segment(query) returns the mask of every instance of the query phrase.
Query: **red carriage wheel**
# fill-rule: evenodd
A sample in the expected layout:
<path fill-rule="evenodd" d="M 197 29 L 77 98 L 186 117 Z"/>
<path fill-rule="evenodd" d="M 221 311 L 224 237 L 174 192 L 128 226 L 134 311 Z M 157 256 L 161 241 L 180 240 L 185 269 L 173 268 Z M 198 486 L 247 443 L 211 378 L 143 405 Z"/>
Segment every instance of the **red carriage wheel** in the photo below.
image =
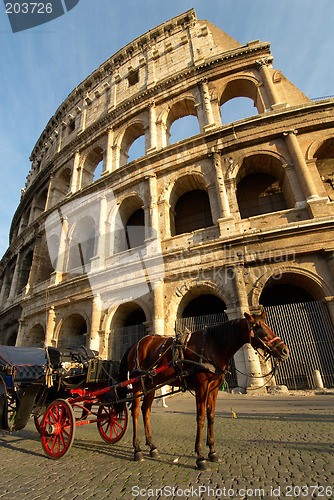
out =
<path fill-rule="evenodd" d="M 51 459 L 57 459 L 65 455 L 71 447 L 74 439 L 75 431 L 75 418 L 72 406 L 66 401 L 66 400 L 58 399 L 53 402 L 47 409 L 41 425 L 41 437 L 43 450 Z"/>
<path fill-rule="evenodd" d="M 37 414 L 39 415 L 34 415 L 34 420 L 35 426 L 38 432 L 41 434 L 41 427 L 42 421 L 44 417 L 44 414 Z"/>
<path fill-rule="evenodd" d="M 97 422 L 97 427 L 101 437 L 105 442 L 110 443 L 115 443 L 121 439 L 124 435 L 126 431 L 128 422 L 128 414 L 126 406 L 120 412 L 116 412 L 111 406 L 107 406 L 101 405 L 98 411 L 98 419 L 101 420 Z"/>

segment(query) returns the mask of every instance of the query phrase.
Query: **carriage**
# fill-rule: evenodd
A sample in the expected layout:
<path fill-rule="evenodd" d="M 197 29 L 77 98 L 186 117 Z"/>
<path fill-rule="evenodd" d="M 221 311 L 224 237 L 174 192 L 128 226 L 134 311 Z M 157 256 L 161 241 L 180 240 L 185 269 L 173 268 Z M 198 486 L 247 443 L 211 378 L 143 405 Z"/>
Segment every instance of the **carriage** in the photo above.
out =
<path fill-rule="evenodd" d="M 209 458 L 213 463 L 221 460 L 214 447 L 213 428 L 215 405 L 219 387 L 222 383 L 231 357 L 247 342 L 279 361 L 288 358 L 289 350 L 282 340 L 276 336 L 264 321 L 265 313 L 252 316 L 246 313 L 244 319 L 231 321 L 178 337 L 146 336 L 128 350 L 119 363 L 100 359 L 95 352 L 83 347 L 60 349 L 49 347 L 43 349 L 0 346 L 0 429 L 8 432 L 23 429 L 32 415 L 40 435 L 43 449 L 47 456 L 53 459 L 63 457 L 72 447 L 76 426 L 96 423 L 99 434 L 104 441 L 111 444 L 117 442 L 124 436 L 128 422 L 127 402 L 132 402 L 134 460 L 144 460 L 138 437 L 139 400 L 143 398 L 142 410 L 147 444 L 150 448 L 150 457 L 159 458 L 159 454 L 152 438 L 149 416 L 156 389 L 168 384 L 180 390 L 193 389 L 196 395 L 197 429 L 195 450 L 198 456 L 196 463 L 201 470 L 208 467 L 202 451 L 202 435 L 205 411 L 208 419 L 208 430 L 207 443 L 210 449 Z M 268 375 L 274 374 L 274 369 Z"/>
<path fill-rule="evenodd" d="M 0 346 L 0 428 L 7 432 L 20 430 L 25 427 L 31 415 L 34 419 L 36 427 L 40 434 L 43 449 L 47 456 L 54 459 L 64 456 L 70 449 L 74 439 L 76 427 L 84 424 L 95 423 L 102 439 L 109 443 L 114 443 L 121 439 L 125 433 L 128 421 L 127 406 L 117 413 L 115 409 L 115 383 L 114 378 L 117 367 L 113 362 L 99 359 L 97 353 L 81 346 L 72 349 L 40 348 L 32 348 Z"/>

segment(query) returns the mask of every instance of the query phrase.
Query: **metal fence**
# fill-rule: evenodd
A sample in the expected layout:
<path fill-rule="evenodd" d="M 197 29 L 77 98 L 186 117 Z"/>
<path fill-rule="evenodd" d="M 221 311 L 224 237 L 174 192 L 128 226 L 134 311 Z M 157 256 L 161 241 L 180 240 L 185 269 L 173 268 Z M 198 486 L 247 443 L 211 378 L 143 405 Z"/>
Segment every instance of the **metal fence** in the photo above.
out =
<path fill-rule="evenodd" d="M 334 328 L 326 305 L 322 302 L 309 302 L 265 307 L 267 314 L 266 322 L 273 330 L 287 345 L 290 351 L 290 357 L 280 365 L 275 383 L 285 385 L 291 390 L 301 389 L 310 389 L 315 388 L 313 374 L 315 370 L 319 370 L 325 387 L 334 387 Z"/>
<path fill-rule="evenodd" d="M 143 337 L 147 334 L 147 330 L 143 324 L 139 324 L 121 328 L 114 329 L 111 333 L 111 359 L 116 361 L 120 361 L 122 359 L 123 355 L 127 349 L 139 341 Z"/>
<path fill-rule="evenodd" d="M 175 331 L 182 331 L 186 329 L 192 332 L 202 329 L 209 326 L 213 326 L 228 321 L 228 318 L 225 312 L 215 314 L 199 316 L 195 317 L 181 318 L 177 319 L 175 326 Z M 226 381 L 229 387 L 232 388 L 238 386 L 238 385 L 234 361 L 235 360 L 231 359 L 229 366 L 230 375 L 226 375 Z"/>

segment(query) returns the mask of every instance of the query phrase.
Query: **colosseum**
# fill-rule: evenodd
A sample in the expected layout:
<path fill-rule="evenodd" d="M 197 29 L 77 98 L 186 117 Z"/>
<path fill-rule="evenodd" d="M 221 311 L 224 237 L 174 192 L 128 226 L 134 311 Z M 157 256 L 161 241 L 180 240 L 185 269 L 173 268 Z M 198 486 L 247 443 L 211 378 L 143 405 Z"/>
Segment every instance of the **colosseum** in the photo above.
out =
<path fill-rule="evenodd" d="M 1 344 L 24 346 L 63 346 L 83 344 L 98 351 L 103 358 L 118 360 L 126 347 L 149 332 L 173 336 L 176 329 L 195 329 L 265 309 L 268 322 L 290 347 L 291 355 L 272 382 L 292 389 L 334 386 L 334 246 L 333 242 L 334 198 L 334 98 L 310 100 L 274 66 L 269 43 L 256 40 L 242 45 L 208 21 L 198 20 L 193 8 L 142 35 L 114 54 L 73 90 L 50 119 L 31 153 L 32 166 L 10 229 L 10 244 L 0 264 L 1 287 L 0 304 Z M 248 344 L 237 353 L 231 364 L 230 385 L 248 389 L 260 387 L 268 367 Z M 224 121 L 224 104 L 241 96 L 254 103 L 253 115 L 230 123 Z M 184 137 L 173 140 L 173 124 L 180 119 L 186 124 Z M 188 126 L 190 116 L 198 130 Z M 140 152 L 132 159 L 130 149 Z"/>

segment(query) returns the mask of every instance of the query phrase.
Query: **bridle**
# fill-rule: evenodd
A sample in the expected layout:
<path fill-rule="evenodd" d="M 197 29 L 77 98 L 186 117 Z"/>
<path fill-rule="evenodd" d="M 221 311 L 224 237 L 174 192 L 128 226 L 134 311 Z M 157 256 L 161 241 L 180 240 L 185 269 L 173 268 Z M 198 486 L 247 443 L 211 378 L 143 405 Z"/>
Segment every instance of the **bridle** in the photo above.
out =
<path fill-rule="evenodd" d="M 274 336 L 274 338 L 270 339 L 267 338 L 268 336 L 264 328 L 261 319 L 257 322 L 252 322 L 248 321 L 248 325 L 249 341 L 250 344 L 263 359 L 263 356 L 259 352 L 257 347 L 252 344 L 252 338 L 256 338 L 258 340 L 263 344 L 265 352 L 267 352 L 269 356 L 265 357 L 265 361 L 272 355 L 274 351 L 277 351 L 277 347 L 283 344 L 284 346 L 284 342 L 277 336 Z M 258 332 L 260 330 L 265 333 L 264 337 L 261 337 Z"/>

